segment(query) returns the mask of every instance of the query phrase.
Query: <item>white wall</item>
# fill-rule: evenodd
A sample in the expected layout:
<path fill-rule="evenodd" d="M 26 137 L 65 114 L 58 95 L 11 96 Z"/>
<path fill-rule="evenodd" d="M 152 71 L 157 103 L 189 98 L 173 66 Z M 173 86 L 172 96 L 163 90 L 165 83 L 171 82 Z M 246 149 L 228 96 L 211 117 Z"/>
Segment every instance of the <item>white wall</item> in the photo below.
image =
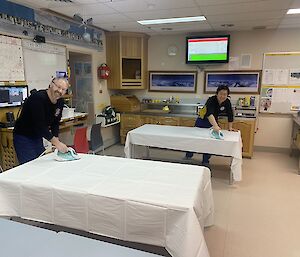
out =
<path fill-rule="evenodd" d="M 300 29 L 284 29 L 282 30 L 260 30 L 237 32 L 231 32 L 230 56 L 235 57 L 239 57 L 243 54 L 252 54 L 252 62 L 251 69 L 262 70 L 263 53 L 267 52 L 288 51 L 300 51 Z M 150 37 L 148 53 L 149 55 L 149 70 L 197 70 L 196 66 L 185 65 L 185 39 L 186 35 L 182 35 L 154 36 Z M 258 118 L 258 129 L 255 138 L 254 146 L 261 146 L 287 148 L 290 146 L 291 125 L 291 117 L 287 115 L 262 115 L 260 114 Z M 209 97 L 203 93 L 204 76 L 202 71 L 198 70 L 198 85 L 196 94 L 178 93 L 172 93 L 172 95 L 182 98 L 205 98 Z M 162 98 L 170 96 L 170 93 L 166 93 L 148 92 L 147 90 L 137 91 L 133 91 L 140 99 L 144 96 Z M 170 45 L 176 45 L 179 53 L 175 56 L 167 56 L 167 50 Z M 209 66 L 204 69 L 210 70 L 214 69 L 225 70 L 229 69 L 227 65 Z M 233 102 L 240 95 L 232 95 Z"/>

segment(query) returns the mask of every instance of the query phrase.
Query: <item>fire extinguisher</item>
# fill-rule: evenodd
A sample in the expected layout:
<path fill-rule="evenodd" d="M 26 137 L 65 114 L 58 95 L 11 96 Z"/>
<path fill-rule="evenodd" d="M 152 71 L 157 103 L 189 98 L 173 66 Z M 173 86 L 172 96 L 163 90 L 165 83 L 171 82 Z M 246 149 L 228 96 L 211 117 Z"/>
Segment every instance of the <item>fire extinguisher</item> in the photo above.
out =
<path fill-rule="evenodd" d="M 98 67 L 98 78 L 101 79 L 108 79 L 110 75 L 110 69 L 108 65 L 104 63 L 102 64 Z"/>

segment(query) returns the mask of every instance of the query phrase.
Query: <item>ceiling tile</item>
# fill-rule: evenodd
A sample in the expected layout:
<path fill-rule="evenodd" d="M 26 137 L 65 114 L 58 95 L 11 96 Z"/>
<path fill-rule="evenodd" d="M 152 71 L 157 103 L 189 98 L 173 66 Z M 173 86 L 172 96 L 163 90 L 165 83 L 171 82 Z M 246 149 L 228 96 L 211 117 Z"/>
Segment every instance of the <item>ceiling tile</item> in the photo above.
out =
<path fill-rule="evenodd" d="M 116 13 L 116 11 L 108 7 L 101 3 L 96 3 L 98 4 L 89 4 L 77 5 L 67 6 L 62 9 L 61 7 L 55 8 L 49 8 L 59 13 L 61 13 L 72 16 L 73 14 L 78 13 L 85 17 L 89 17 L 93 15 L 110 14 Z"/>
<path fill-rule="evenodd" d="M 151 10 L 153 11 L 174 8 L 175 8 L 197 7 L 193 0 L 157 0 L 128 0 L 126 1 L 116 1 L 105 3 L 105 5 L 114 9 L 120 12 L 133 12 Z"/>
<path fill-rule="evenodd" d="M 127 12 L 126 15 L 131 18 L 137 20 L 151 19 L 168 18 L 178 17 L 191 16 L 197 16 L 202 15 L 199 9 L 197 8 L 183 8 L 179 9 L 161 10 L 154 11 L 134 12 Z"/>
<path fill-rule="evenodd" d="M 296 15 L 292 17 L 288 16 L 285 17 L 285 18 L 281 20 L 280 24 L 283 25 L 287 25 L 292 24 L 290 25 L 296 24 L 300 24 L 300 15 Z"/>
<path fill-rule="evenodd" d="M 267 11 L 286 10 L 288 9 L 292 0 L 266 0 L 268 1 L 249 2 L 245 3 L 233 4 L 213 5 L 200 7 L 204 15 L 215 15 L 232 14 L 239 13 L 260 12 Z"/>
<path fill-rule="evenodd" d="M 252 2 L 265 1 L 263 0 L 195 0 L 195 2 L 200 6 L 213 5 L 217 5 L 234 4 L 238 4 L 246 2 Z"/>
<path fill-rule="evenodd" d="M 259 20 L 245 21 L 241 21 L 235 22 L 233 27 L 230 27 L 230 29 L 233 29 L 241 27 L 247 27 L 251 28 L 261 26 L 265 26 L 268 28 L 272 26 L 276 26 L 275 27 L 279 25 L 281 20 L 279 19 L 271 19 L 269 20 Z M 211 23 L 211 25 L 215 30 L 224 29 L 228 29 L 228 27 L 226 27 L 222 26 L 223 22 L 221 23 Z"/>
<path fill-rule="evenodd" d="M 124 14 L 106 14 L 108 15 L 102 14 L 104 15 L 99 15 L 93 16 L 93 21 L 94 25 L 98 25 L 110 23 L 109 24 L 117 23 L 128 22 L 132 22 L 132 19 L 128 18 L 129 17 L 122 15 Z"/>
<path fill-rule="evenodd" d="M 221 22 L 226 23 L 234 23 L 240 21 L 248 21 L 259 20 L 276 19 L 280 19 L 284 16 L 284 12 L 282 11 L 276 11 L 272 12 L 264 12 L 248 13 L 244 13 L 233 15 L 228 14 L 224 15 L 207 15 L 206 17 L 208 22 L 211 23 Z"/>
<path fill-rule="evenodd" d="M 300 8 L 300 0 L 294 0 L 290 7 L 291 8 Z"/>

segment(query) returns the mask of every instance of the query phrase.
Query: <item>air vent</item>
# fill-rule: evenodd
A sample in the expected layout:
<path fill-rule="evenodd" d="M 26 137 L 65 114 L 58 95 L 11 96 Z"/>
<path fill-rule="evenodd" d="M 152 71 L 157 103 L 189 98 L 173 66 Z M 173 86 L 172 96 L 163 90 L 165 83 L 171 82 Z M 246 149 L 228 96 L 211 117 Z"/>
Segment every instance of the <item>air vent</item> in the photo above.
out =
<path fill-rule="evenodd" d="M 164 27 L 166 28 L 161 28 L 161 30 L 166 31 L 172 31 L 174 29 L 172 28 Z"/>

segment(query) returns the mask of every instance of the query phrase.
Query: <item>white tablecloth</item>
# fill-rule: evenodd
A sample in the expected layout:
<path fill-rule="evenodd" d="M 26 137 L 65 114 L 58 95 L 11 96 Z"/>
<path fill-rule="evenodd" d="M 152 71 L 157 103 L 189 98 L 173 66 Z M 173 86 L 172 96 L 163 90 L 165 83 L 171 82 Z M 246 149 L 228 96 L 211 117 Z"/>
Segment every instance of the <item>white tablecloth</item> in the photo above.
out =
<path fill-rule="evenodd" d="M 113 244 L 92 239 L 84 237 L 63 232 L 57 232 L 20 223 L 0 218 L 0 233 L 1 251 L 0 256 L 3 257 L 162 257 L 162 256 Z"/>
<path fill-rule="evenodd" d="M 70 162 L 58 162 L 53 160 L 54 156 L 50 154 L 0 174 L 0 215 L 9 216 L 15 216 L 74 228 L 114 238 L 161 246 L 165 247 L 173 257 L 208 257 L 209 255 L 202 231 L 201 226 L 211 225 L 213 221 L 213 203 L 210 179 L 210 173 L 207 168 L 178 164 L 91 155 L 81 155 L 81 160 Z"/>
<path fill-rule="evenodd" d="M 225 156 L 229 156 L 233 157 L 231 165 L 231 169 L 234 181 L 240 181 L 242 178 L 242 142 L 240 132 L 222 131 L 224 135 L 224 140 L 215 139 L 210 137 L 209 130 L 205 128 L 172 126 L 146 124 L 128 132 L 124 149 L 126 158 L 131 158 L 131 144 L 140 145 L 186 151 L 201 153 L 207 153 Z"/>

